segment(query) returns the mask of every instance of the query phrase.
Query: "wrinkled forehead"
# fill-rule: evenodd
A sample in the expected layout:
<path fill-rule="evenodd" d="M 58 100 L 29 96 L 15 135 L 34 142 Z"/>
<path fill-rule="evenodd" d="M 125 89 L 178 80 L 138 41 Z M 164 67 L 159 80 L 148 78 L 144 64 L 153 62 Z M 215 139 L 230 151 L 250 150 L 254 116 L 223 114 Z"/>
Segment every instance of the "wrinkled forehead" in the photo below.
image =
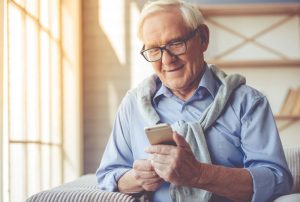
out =
<path fill-rule="evenodd" d="M 155 7 L 147 9 L 146 11 L 142 11 L 138 26 L 138 35 L 140 39 L 143 39 L 143 34 L 145 26 L 145 22 L 151 20 L 151 22 L 153 17 L 157 18 L 156 19 L 156 22 L 152 23 L 155 25 L 155 24 L 166 20 L 165 17 L 167 15 L 170 16 L 172 16 L 173 20 L 173 22 L 179 22 L 177 21 L 184 22 L 184 26 L 186 24 L 183 17 L 179 7 L 176 5 L 169 5 L 167 6 L 159 7 Z M 149 23 L 147 23 L 146 27 L 147 27 Z M 161 15 L 163 14 L 167 14 L 165 15 Z"/>
<path fill-rule="evenodd" d="M 175 5 L 165 5 L 163 6 L 158 6 L 150 7 L 146 9 L 142 10 L 141 14 L 140 15 L 140 20 L 143 21 L 149 17 L 151 17 L 153 15 L 160 13 L 167 13 L 165 12 L 172 13 L 179 13 L 180 11 L 180 10 L 179 6 Z"/>
<path fill-rule="evenodd" d="M 170 10 L 172 11 L 164 12 L 156 12 L 149 15 L 145 19 L 141 28 L 141 38 L 143 42 L 145 39 L 145 35 L 147 35 L 150 33 L 157 33 L 158 35 L 162 34 L 167 33 L 171 34 L 175 34 L 182 31 L 185 32 L 190 30 L 181 14 L 178 10 Z M 172 32 L 176 32 L 172 33 Z"/>
<path fill-rule="evenodd" d="M 171 12 L 160 12 L 148 17 L 145 21 L 142 28 L 142 40 L 144 44 L 148 47 L 163 45 L 181 38 L 187 33 L 190 31 L 185 22 L 180 14 Z"/>

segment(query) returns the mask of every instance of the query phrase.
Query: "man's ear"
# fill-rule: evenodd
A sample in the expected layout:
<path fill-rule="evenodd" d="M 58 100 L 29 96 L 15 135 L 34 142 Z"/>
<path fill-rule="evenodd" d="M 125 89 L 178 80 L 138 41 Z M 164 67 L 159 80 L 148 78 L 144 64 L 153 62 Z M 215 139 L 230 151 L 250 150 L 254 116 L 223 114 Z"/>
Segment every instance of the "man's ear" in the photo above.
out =
<path fill-rule="evenodd" d="M 201 39 L 201 47 L 203 52 L 206 51 L 209 43 L 209 30 L 207 26 L 208 25 L 203 24 L 199 26 L 200 35 Z"/>

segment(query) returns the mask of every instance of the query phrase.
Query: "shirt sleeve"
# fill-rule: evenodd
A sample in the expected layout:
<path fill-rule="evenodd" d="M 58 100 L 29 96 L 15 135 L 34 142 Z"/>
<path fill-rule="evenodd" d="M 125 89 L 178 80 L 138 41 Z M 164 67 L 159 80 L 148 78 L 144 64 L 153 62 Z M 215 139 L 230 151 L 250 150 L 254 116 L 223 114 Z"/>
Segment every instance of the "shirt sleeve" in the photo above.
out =
<path fill-rule="evenodd" d="M 244 107 L 244 113 L 241 120 L 242 121 L 241 136 L 242 147 L 244 154 L 244 163 L 245 167 L 251 174 L 253 181 L 253 192 L 252 202 L 261 202 L 273 200 L 281 195 L 287 194 L 290 192 L 292 185 L 292 177 L 287 164 L 284 154 L 281 142 L 273 115 L 266 97 L 262 96 L 252 96 L 247 100 L 248 104 L 248 107 Z"/>
<path fill-rule="evenodd" d="M 130 103 L 129 104 L 128 94 L 124 98 L 118 110 L 112 130 L 112 132 L 103 155 L 100 165 L 96 172 L 97 181 L 101 189 L 107 191 L 118 191 L 117 183 L 119 179 L 124 173 L 128 171 L 132 168 L 133 160 L 132 153 L 130 145 L 129 132 L 128 122 L 129 122 L 128 110 Z"/>

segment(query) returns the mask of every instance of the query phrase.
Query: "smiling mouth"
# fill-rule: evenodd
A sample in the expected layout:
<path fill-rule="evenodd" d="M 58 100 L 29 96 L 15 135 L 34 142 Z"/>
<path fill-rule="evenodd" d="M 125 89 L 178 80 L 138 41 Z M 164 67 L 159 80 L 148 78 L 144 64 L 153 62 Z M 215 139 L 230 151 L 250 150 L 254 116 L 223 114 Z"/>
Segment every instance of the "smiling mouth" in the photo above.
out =
<path fill-rule="evenodd" d="M 174 72 L 179 70 L 183 68 L 185 66 L 183 65 L 181 66 L 180 66 L 174 69 L 170 69 L 164 71 L 166 72 Z"/>

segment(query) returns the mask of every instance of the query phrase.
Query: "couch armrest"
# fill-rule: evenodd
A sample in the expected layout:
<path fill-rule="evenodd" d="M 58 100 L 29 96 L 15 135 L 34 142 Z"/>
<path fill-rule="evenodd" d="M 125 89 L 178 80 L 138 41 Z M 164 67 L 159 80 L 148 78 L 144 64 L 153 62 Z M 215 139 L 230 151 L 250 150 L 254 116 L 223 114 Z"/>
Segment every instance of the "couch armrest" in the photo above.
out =
<path fill-rule="evenodd" d="M 285 155 L 288 165 L 289 168 L 293 177 L 294 183 L 293 182 L 293 187 L 291 193 L 300 193 L 300 147 L 285 147 L 284 150 Z M 298 201 L 300 202 L 300 200 Z"/>
<path fill-rule="evenodd" d="M 300 194 L 291 194 L 289 195 L 285 195 L 280 197 L 273 201 L 276 202 L 299 202 L 300 200 Z"/>
<path fill-rule="evenodd" d="M 97 184 L 95 174 L 88 174 L 90 175 L 85 175 L 81 177 L 76 180 L 48 190 L 40 192 L 28 198 L 25 202 L 60 202 L 64 201 L 65 202 L 69 201 L 76 202 L 81 202 L 85 201 L 94 202 L 108 202 L 106 201 L 113 202 L 132 202 L 136 201 L 136 198 L 132 196 L 117 192 L 107 192 L 99 189 Z"/>

